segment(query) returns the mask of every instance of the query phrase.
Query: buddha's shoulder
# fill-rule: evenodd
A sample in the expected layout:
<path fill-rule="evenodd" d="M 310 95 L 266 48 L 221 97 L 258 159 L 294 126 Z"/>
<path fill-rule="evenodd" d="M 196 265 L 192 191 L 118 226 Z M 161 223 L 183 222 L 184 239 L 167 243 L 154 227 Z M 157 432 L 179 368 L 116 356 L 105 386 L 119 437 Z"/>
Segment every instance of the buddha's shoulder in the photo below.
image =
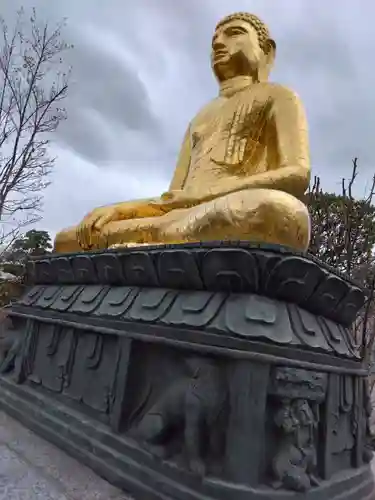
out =
<path fill-rule="evenodd" d="M 274 102 L 285 101 L 300 102 L 300 98 L 298 94 L 293 90 L 286 86 L 277 83 L 269 82 L 262 82 L 262 83 L 257 84 L 256 94 L 257 92 L 257 98 L 261 100 Z"/>

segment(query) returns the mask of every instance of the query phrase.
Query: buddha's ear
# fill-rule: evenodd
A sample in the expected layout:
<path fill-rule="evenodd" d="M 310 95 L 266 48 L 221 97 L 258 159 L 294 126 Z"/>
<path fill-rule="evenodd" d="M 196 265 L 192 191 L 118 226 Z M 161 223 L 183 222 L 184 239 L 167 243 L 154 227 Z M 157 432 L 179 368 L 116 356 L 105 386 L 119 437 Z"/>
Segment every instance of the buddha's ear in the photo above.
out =
<path fill-rule="evenodd" d="M 272 67 L 273 64 L 276 56 L 276 43 L 273 39 L 268 39 L 266 44 L 265 51 L 265 55 L 267 62 L 267 66 Z"/>
<path fill-rule="evenodd" d="M 276 54 L 276 44 L 274 40 L 268 39 L 266 43 L 265 47 L 263 47 L 263 54 L 264 52 L 262 64 L 258 74 L 259 81 L 267 81 L 271 70 L 273 66 Z"/>

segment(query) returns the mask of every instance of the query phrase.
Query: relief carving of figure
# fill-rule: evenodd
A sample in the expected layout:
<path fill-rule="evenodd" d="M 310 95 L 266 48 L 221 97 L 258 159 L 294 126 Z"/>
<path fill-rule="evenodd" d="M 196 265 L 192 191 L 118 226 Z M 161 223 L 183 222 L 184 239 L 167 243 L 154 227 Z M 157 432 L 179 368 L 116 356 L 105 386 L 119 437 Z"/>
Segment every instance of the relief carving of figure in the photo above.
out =
<path fill-rule="evenodd" d="M 176 451 L 170 445 L 177 433 L 181 439 L 183 453 L 189 470 L 200 475 L 205 475 L 206 471 L 205 459 L 210 455 L 213 459 L 221 452 L 223 444 L 223 432 L 222 417 L 224 416 L 227 398 L 227 392 L 220 367 L 212 361 L 203 357 L 193 357 L 186 362 L 191 371 L 190 375 L 178 380 L 171 385 L 151 407 L 141 419 L 131 434 L 143 443 L 150 452 L 164 459 L 169 459 Z"/>
<path fill-rule="evenodd" d="M 315 432 L 317 421 L 308 401 L 304 399 L 299 399 L 291 400 L 286 398 L 281 401 L 281 405 L 274 418 L 274 421 L 280 433 L 280 439 L 278 445 L 276 454 L 272 464 L 273 473 L 276 481 L 273 486 L 277 488 L 284 486 L 288 489 L 303 492 L 320 483 L 315 476 L 316 460 Z"/>

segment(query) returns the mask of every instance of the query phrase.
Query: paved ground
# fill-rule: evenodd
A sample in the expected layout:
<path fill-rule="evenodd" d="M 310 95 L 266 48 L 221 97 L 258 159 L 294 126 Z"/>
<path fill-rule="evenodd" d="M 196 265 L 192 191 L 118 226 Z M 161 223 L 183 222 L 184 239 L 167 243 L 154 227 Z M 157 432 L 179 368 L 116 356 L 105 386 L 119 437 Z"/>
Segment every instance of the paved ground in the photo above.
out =
<path fill-rule="evenodd" d="M 129 498 L 93 473 L 93 472 L 34 434 L 0 411 L 0 500 L 129 500 Z"/>

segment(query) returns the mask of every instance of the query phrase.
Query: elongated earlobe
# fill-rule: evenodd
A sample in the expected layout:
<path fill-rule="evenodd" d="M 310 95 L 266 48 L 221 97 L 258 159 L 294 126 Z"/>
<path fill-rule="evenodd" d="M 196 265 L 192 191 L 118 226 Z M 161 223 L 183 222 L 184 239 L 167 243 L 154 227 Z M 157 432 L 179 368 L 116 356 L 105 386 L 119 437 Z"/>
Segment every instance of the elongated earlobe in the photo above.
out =
<path fill-rule="evenodd" d="M 263 82 L 268 81 L 269 75 L 272 69 L 274 62 L 276 54 L 276 44 L 274 40 L 268 39 L 266 43 L 264 44 L 263 49 L 263 56 L 258 71 L 258 81 Z"/>

